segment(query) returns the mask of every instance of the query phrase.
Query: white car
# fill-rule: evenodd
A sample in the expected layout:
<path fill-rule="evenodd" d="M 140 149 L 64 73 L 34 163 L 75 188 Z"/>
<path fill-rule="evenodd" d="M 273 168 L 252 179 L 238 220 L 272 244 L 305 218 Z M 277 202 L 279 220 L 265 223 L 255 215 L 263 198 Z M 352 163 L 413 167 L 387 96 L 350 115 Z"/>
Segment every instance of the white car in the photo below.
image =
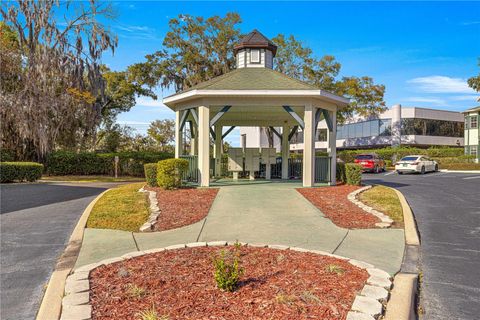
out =
<path fill-rule="evenodd" d="M 395 170 L 398 174 L 409 173 L 419 173 L 423 174 L 426 172 L 433 172 L 438 171 L 438 163 L 435 161 L 425 156 L 419 155 L 410 155 L 404 157 L 399 161 L 395 162 Z"/>

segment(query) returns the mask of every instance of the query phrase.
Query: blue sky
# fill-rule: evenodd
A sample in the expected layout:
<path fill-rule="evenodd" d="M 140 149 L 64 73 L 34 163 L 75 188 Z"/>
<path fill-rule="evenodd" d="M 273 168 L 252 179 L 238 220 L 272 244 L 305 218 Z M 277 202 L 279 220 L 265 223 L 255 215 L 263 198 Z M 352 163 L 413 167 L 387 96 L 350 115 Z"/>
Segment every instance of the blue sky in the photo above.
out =
<path fill-rule="evenodd" d="M 114 3 L 119 17 L 108 23 L 119 36 L 119 45 L 114 56 L 105 53 L 104 62 L 115 70 L 120 70 L 135 62 L 143 61 L 145 55 L 161 48 L 162 40 L 168 29 L 168 20 L 180 14 L 187 14 L 205 16 L 222 15 L 230 11 L 238 12 L 242 18 L 241 30 L 246 33 L 255 28 L 271 38 L 280 33 L 293 35 L 313 49 L 316 56 L 334 55 L 342 65 L 340 76 L 372 76 L 376 82 L 386 85 L 385 101 L 388 107 L 399 102 L 403 105 L 459 111 L 478 105 L 476 101 L 477 94 L 466 85 L 466 79 L 479 73 L 478 60 L 480 56 L 480 2 L 269 2 L 158 2 L 122 1 Z M 119 123 L 127 124 L 144 133 L 148 123 L 156 119 L 173 118 L 174 114 L 159 101 L 139 97 L 137 104 L 130 112 L 121 114 L 118 118 Z M 157 90 L 161 97 L 173 92 Z M 237 133 L 230 136 L 237 143 Z"/>

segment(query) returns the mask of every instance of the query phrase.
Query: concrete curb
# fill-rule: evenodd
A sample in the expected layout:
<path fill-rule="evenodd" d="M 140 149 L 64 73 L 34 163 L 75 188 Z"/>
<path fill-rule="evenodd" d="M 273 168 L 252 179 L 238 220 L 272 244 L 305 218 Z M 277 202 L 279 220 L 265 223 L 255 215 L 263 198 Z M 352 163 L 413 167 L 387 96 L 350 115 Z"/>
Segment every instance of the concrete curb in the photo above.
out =
<path fill-rule="evenodd" d="M 287 246 L 281 245 L 271 245 L 251 243 L 241 243 L 241 245 L 256 247 L 269 248 L 275 250 L 288 250 L 311 253 L 333 257 L 339 259 L 346 260 L 351 264 L 368 272 L 369 277 L 360 294 L 357 295 L 347 316 L 347 320 L 378 319 L 384 314 L 384 306 L 387 302 L 389 297 L 389 291 L 392 287 L 391 276 L 386 272 L 376 268 L 372 265 L 368 263 L 331 254 L 327 252 Z M 98 267 L 109 264 L 118 262 L 148 254 L 169 250 L 211 246 L 223 246 L 232 245 L 232 242 L 222 241 L 214 241 L 212 242 L 198 242 L 181 244 L 143 251 L 137 251 L 125 254 L 119 257 L 105 260 L 78 268 L 67 279 L 65 289 L 65 295 L 62 302 L 63 308 L 61 319 L 76 320 L 87 319 L 91 318 L 92 307 L 89 304 L 89 298 L 88 294 L 90 289 L 89 278 L 90 272 Z"/>
<path fill-rule="evenodd" d="M 400 273 L 395 276 L 394 283 L 394 287 L 391 293 L 391 297 L 386 308 L 386 312 L 384 320 L 411 320 L 416 319 L 415 308 L 415 299 L 417 292 L 418 275 L 416 274 Z"/>
<path fill-rule="evenodd" d="M 454 170 L 444 169 L 440 169 L 439 172 L 454 173 L 467 173 L 476 174 L 480 174 L 480 170 Z"/>
<path fill-rule="evenodd" d="M 357 198 L 359 194 L 368 190 L 373 187 L 371 185 L 367 185 L 348 194 L 347 199 L 354 204 L 364 211 L 371 214 L 375 216 L 382 221 L 377 223 L 374 225 L 381 228 L 389 228 L 393 222 L 391 218 L 385 214 L 365 204 Z"/>
<path fill-rule="evenodd" d="M 402 208 L 404 221 L 405 239 L 406 244 L 409 245 L 420 246 L 420 239 L 415 220 L 413 213 L 406 199 L 402 193 L 396 189 L 391 188 L 397 195 L 400 201 Z"/>
<path fill-rule="evenodd" d="M 87 207 L 82 214 L 70 237 L 69 241 L 62 255 L 59 259 L 51 276 L 41 303 L 36 319 L 39 320 L 47 320 L 58 319 L 60 316 L 62 308 L 62 300 L 67 277 L 73 268 L 77 259 L 82 243 L 85 226 L 92 209 L 98 200 L 107 192 L 112 189 L 108 189 L 97 196 Z"/>

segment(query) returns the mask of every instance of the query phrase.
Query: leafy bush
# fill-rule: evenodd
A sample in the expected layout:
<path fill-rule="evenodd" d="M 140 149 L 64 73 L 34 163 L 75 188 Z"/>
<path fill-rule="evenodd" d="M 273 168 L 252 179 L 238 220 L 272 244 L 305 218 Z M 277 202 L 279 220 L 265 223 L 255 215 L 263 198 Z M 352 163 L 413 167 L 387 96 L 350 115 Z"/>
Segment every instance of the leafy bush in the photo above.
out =
<path fill-rule="evenodd" d="M 14 153 L 9 150 L 7 150 L 3 148 L 0 151 L 0 162 L 10 162 L 14 161 Z"/>
<path fill-rule="evenodd" d="M 114 162 L 115 156 L 119 157 L 118 175 L 138 176 L 140 177 L 144 176 L 144 164 L 149 163 L 156 163 L 158 161 L 174 157 L 171 153 L 157 152 L 130 152 L 108 153 L 102 153 L 84 152 L 78 153 L 66 151 L 59 151 L 51 153 L 47 158 L 46 163 L 46 172 L 50 175 L 114 175 Z"/>
<path fill-rule="evenodd" d="M 393 164 L 392 160 L 387 159 L 386 161 L 385 159 L 385 165 L 388 169 L 388 167 L 392 167 L 393 165 Z"/>
<path fill-rule="evenodd" d="M 158 162 L 157 169 L 157 185 L 165 189 L 174 189 L 180 187 L 182 183 L 182 173 L 188 169 L 189 164 L 188 160 L 184 159 L 166 159 Z"/>
<path fill-rule="evenodd" d="M 433 159 L 437 161 L 440 164 L 448 164 L 467 163 L 474 163 L 476 157 L 472 155 L 461 155 L 463 156 L 453 157 L 438 157 L 440 158 L 434 157 Z"/>
<path fill-rule="evenodd" d="M 149 163 L 144 165 L 144 171 L 147 184 L 152 187 L 156 187 L 158 186 L 157 181 L 157 168 L 158 164 L 156 163 Z"/>
<path fill-rule="evenodd" d="M 237 288 L 239 280 L 244 271 L 240 266 L 240 256 L 237 245 L 234 252 L 226 252 L 225 250 L 221 250 L 219 254 L 213 258 L 213 262 L 215 271 L 214 273 L 214 277 L 218 287 L 222 290 L 233 292 Z"/>
<path fill-rule="evenodd" d="M 43 165 L 38 163 L 32 162 L 0 162 L 0 181 L 1 183 L 17 181 L 27 181 L 32 182 L 37 180 L 41 178 L 44 167 Z"/>
<path fill-rule="evenodd" d="M 336 178 L 337 182 L 347 183 L 346 182 L 346 167 L 345 163 L 339 162 L 337 162 L 336 167 Z"/>
<path fill-rule="evenodd" d="M 345 164 L 346 170 L 346 183 L 349 185 L 361 185 L 362 169 L 363 168 L 359 165 L 350 163 Z"/>

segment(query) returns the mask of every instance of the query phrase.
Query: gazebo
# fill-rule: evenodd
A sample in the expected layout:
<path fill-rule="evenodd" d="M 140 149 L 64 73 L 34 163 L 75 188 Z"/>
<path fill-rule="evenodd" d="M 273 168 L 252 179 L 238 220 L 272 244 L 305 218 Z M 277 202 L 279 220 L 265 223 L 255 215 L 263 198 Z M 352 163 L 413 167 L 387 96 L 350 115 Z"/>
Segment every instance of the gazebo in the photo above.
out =
<path fill-rule="evenodd" d="M 348 99 L 335 95 L 281 73 L 273 70 L 273 61 L 277 49 L 276 45 L 255 29 L 235 46 L 236 66 L 235 70 L 201 83 L 163 99 L 163 103 L 173 110 L 176 114 L 175 145 L 175 157 L 182 157 L 183 148 L 183 133 L 185 125 L 189 122 L 192 138 L 190 154 L 198 156 L 199 185 L 205 187 L 210 186 L 210 135 L 214 143 L 215 172 L 218 174 L 221 161 L 222 140 L 234 127 L 242 126 L 281 127 L 281 132 L 274 130 L 281 138 L 282 168 L 282 179 L 288 179 L 289 141 L 299 127 L 303 132 L 303 168 L 302 172 L 303 186 L 310 187 L 314 185 L 316 129 L 320 120 L 325 118 L 328 128 L 328 144 L 330 184 L 335 185 L 336 181 L 336 111 L 348 105 Z M 224 132 L 223 127 L 229 128 Z"/>

